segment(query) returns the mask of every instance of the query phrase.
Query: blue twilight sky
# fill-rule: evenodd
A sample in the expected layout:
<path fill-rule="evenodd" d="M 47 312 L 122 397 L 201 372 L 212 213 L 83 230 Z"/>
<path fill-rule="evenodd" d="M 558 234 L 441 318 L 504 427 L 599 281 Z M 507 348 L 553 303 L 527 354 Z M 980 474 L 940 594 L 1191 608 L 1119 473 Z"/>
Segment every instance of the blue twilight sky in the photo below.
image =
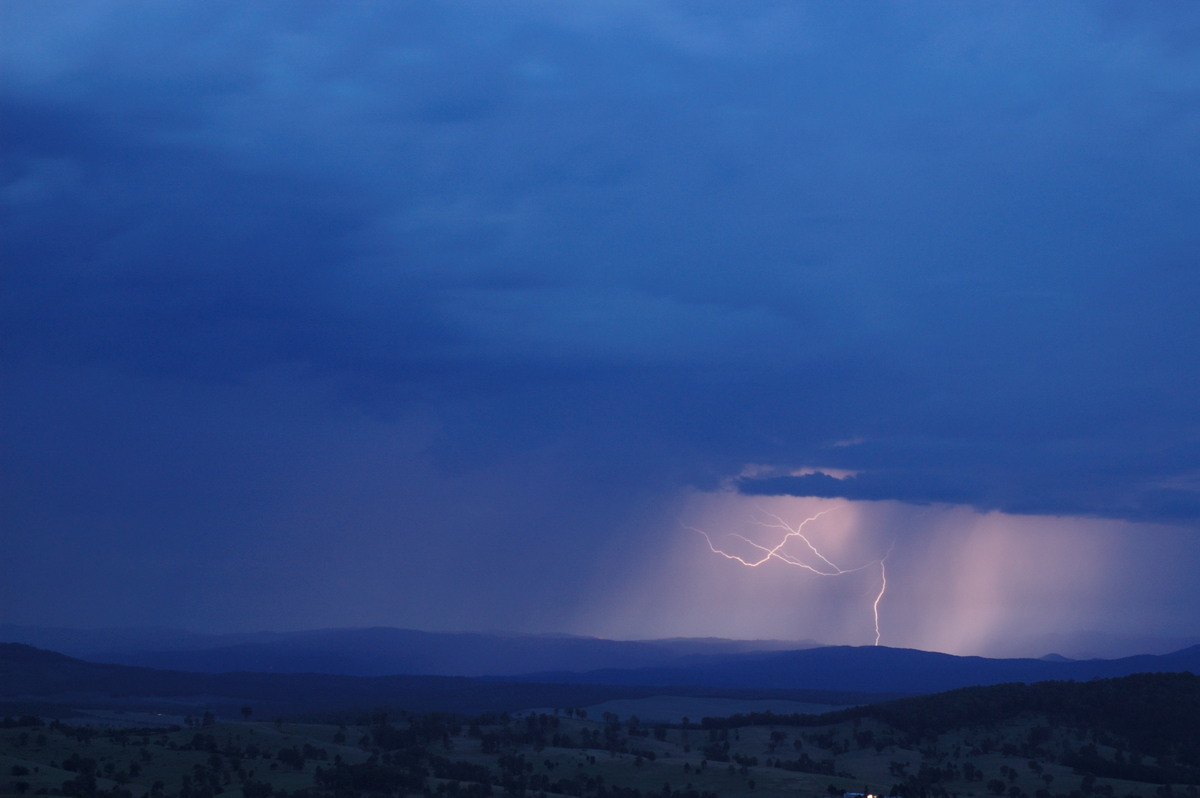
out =
<path fill-rule="evenodd" d="M 1039 653 L 1043 644 L 1105 652 L 1200 638 L 1200 128 L 1200 5 L 1189 2 L 742 2 L 643 0 L 147 3 L 110 0 L 0 0 L 3 550 L 0 621 L 71 626 L 158 625 L 224 630 L 382 624 L 432 629 L 508 629 L 630 636 L 715 635 L 867 643 L 879 560 L 888 554 L 881 642 L 971 653 Z M 765 513 L 794 525 L 824 508 L 812 542 L 864 571 L 829 580 L 774 560 L 753 571 L 713 554 L 691 527 L 706 530 L 719 548 L 773 544 Z"/>

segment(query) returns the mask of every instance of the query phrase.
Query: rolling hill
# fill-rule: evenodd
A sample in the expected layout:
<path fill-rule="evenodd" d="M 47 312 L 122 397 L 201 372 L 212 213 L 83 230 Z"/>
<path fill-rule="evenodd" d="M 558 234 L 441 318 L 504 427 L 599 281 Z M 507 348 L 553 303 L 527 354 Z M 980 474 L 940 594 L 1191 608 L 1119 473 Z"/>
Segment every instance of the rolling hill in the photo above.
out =
<path fill-rule="evenodd" d="M 21 644 L 0 643 L 0 712 L 58 715 L 78 709 L 105 709 L 183 715 L 206 709 L 227 717 L 237 715 L 243 705 L 261 716 L 314 714 L 381 708 L 420 712 L 434 711 L 464 713 L 504 712 L 533 707 L 582 707 L 606 701 L 662 695 L 681 695 L 744 699 L 773 698 L 835 707 L 872 702 L 888 697 L 878 694 L 799 690 L 743 689 L 552 683 L 430 675 L 354 676 L 331 674 L 294 674 L 234 672 L 215 674 L 156 669 L 89 662 Z"/>
<path fill-rule="evenodd" d="M 812 641 L 742 640 L 691 638 L 627 641 L 569 635 L 429 632 L 383 627 L 214 635 L 159 629 L 132 629 L 99 631 L 0 625 L 0 641 L 26 644 L 94 662 L 210 673 L 241 671 L 281 673 L 323 673 L 360 676 L 381 676 L 403 674 L 432 674 L 452 676 L 507 676 L 539 671 L 572 671 L 683 666 L 694 657 L 807 648 L 820 645 Z"/>

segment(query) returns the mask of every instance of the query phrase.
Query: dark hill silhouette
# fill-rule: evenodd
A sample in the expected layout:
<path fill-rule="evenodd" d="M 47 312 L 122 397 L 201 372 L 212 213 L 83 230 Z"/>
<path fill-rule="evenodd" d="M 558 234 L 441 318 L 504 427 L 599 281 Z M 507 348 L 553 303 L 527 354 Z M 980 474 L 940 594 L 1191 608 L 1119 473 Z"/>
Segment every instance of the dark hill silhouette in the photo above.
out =
<path fill-rule="evenodd" d="M 1147 672 L 1200 672 L 1200 645 L 1171 654 L 1138 656 L 1113 660 L 1053 661 L 1042 659 L 986 659 L 879 646 L 861 647 L 838 646 L 795 651 L 750 653 L 713 657 L 696 657 L 685 667 L 616 670 L 606 669 L 582 673 L 545 672 L 528 675 L 529 680 L 544 682 L 567 682 L 616 685 L 754 687 L 778 689 L 798 688 L 899 693 L 930 693 L 970 686 L 1005 683 L 1108 678 Z"/>
<path fill-rule="evenodd" d="M 995 730 L 1025 727 L 1019 734 L 1022 756 L 1068 766 L 1078 772 L 1142 782 L 1200 784 L 1200 676 L 1187 673 L 1141 673 L 1117 678 L 1082 681 L 1048 681 L 1031 684 L 1013 683 L 967 688 L 840 710 L 820 717 L 758 713 L 702 719 L 702 726 L 710 729 L 765 725 L 807 726 L 852 722 L 857 729 L 860 719 L 873 719 L 899 735 L 891 738 L 910 746 L 955 730 L 987 728 Z M 1105 756 L 1092 744 L 1073 745 L 1063 740 L 1051 743 L 1051 729 L 1077 729 L 1076 740 L 1103 738 L 1124 755 Z"/>
<path fill-rule="evenodd" d="M 829 705 L 849 705 L 881 700 L 889 696 L 822 691 L 701 688 L 677 689 L 621 685 L 515 682 L 448 676 L 399 675 L 375 677 L 316 674 L 231 673 L 210 674 L 86 662 L 82 660 L 20 644 L 0 643 L 0 703 L 15 707 L 32 703 L 98 708 L 132 709 L 183 714 L 201 706 L 234 714 L 241 705 L 250 705 L 261 715 L 333 712 L 338 710 L 376 708 L 473 713 L 516 710 L 533 707 L 580 707 L 620 698 L 643 698 L 655 695 L 684 695 L 732 698 L 775 698 Z"/>
<path fill-rule="evenodd" d="M 441 710 L 468 712 L 511 710 L 536 706 L 584 706 L 609 699 L 669 695 L 781 698 L 827 704 L 867 703 L 902 694 L 934 693 L 967 686 L 1054 680 L 1082 681 L 1146 672 L 1200 671 L 1200 645 L 1167 655 L 1089 661 L 993 660 L 883 647 L 829 647 L 797 651 L 691 656 L 686 667 L 543 673 L 519 679 L 507 677 L 484 679 L 436 675 L 347 676 L 306 673 L 204 673 L 93 663 L 19 644 L 0 644 L 0 697 L 8 701 L 51 700 L 81 705 L 164 706 L 164 702 L 189 705 L 250 703 L 276 713 L 328 710 L 351 707 L 390 706 L 420 711 Z"/>
<path fill-rule="evenodd" d="M 1140 673 L 1116 678 L 1074 682 L 1047 682 L 968 688 L 927 696 L 846 710 L 840 717 L 872 717 L 896 728 L 922 735 L 932 735 L 968 725 L 997 725 L 1032 713 L 1046 718 L 1052 725 L 1087 729 L 1107 734 L 1138 754 L 1158 758 L 1160 769 L 1154 780 L 1200 783 L 1200 682 L 1200 677 L 1187 673 Z M 1064 762 L 1075 768 L 1119 778 L 1144 778 L 1150 769 L 1135 761 L 1112 761 L 1082 747 Z"/>
<path fill-rule="evenodd" d="M 1106 660 L 1073 660 L 1050 656 L 1034 659 L 989 659 L 883 647 L 822 647 L 810 642 L 691 639 L 624 641 L 566 635 L 442 633 L 386 628 L 309 630 L 304 632 L 207 635 L 160 629 L 130 629 L 108 632 L 0 626 L 0 639 L 55 650 L 92 662 L 206 673 L 243 672 L 291 674 L 318 673 L 363 676 L 420 675 L 492 677 L 504 680 L 623 685 L 680 686 L 717 686 L 729 688 L 823 689 L 899 693 L 928 693 L 965 686 L 1005 682 L 1102 678 L 1149 671 L 1200 671 L 1200 645 L 1169 654 Z"/>
<path fill-rule="evenodd" d="M 8 626 L 0 626 L 0 639 L 59 651 L 94 662 L 212 673 L 239 671 L 286 673 L 323 673 L 365 676 L 424 674 L 467 676 L 506 676 L 544 670 L 579 671 L 607 668 L 667 667 L 685 664 L 691 656 L 799 649 L 819 645 L 810 641 L 742 641 L 711 638 L 625 641 L 567 635 L 439 633 L 381 627 L 211 636 L 165 630 L 116 630 L 110 639 L 95 631 Z"/>

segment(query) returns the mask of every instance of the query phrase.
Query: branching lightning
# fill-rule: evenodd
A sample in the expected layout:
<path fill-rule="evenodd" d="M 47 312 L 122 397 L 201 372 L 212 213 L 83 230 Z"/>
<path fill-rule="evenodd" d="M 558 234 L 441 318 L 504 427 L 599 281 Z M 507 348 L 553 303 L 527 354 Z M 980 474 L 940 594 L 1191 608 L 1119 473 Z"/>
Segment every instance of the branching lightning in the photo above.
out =
<path fill-rule="evenodd" d="M 799 524 L 793 527 L 777 515 L 762 512 L 768 520 L 755 522 L 766 528 L 780 530 L 785 534 L 772 546 L 763 545 L 737 533 L 730 533 L 729 537 L 739 539 L 763 554 L 757 559 L 747 559 L 717 547 L 708 533 L 696 527 L 685 527 L 703 536 L 711 552 L 746 567 L 757 568 L 774 559 L 787 565 L 801 568 L 819 576 L 836 577 L 864 570 L 877 562 L 880 569 L 880 587 L 872 605 L 875 634 L 874 644 L 878 646 L 881 640 L 880 617 L 880 605 L 887 589 L 886 560 L 891 553 L 891 547 L 881 559 L 853 568 L 841 568 L 826 557 L 802 531 L 808 525 L 837 508 L 830 508 L 807 518 Z M 803 560 L 804 549 L 799 555 L 785 551 L 785 547 L 793 540 L 800 541 L 811 557 Z"/>

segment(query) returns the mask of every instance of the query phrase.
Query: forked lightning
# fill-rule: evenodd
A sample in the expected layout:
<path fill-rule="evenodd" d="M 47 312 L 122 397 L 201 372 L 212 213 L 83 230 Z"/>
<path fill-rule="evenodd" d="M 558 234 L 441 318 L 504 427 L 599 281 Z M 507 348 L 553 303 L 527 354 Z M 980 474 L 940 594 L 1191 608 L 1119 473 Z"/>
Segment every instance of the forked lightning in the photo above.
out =
<path fill-rule="evenodd" d="M 703 536 L 712 552 L 746 567 L 756 568 L 774 559 L 788 565 L 801 568 L 819 576 L 832 577 L 840 576 L 863 570 L 878 562 L 880 569 L 880 589 L 872 604 L 875 633 L 874 645 L 879 645 L 881 638 L 879 609 L 887 587 L 886 560 L 892 549 L 880 559 L 854 568 L 843 569 L 824 556 L 807 536 L 802 531 L 806 525 L 837 508 L 830 508 L 807 518 L 795 527 L 791 526 L 779 516 L 769 513 L 762 513 L 769 520 L 756 522 L 761 526 L 783 531 L 783 536 L 772 546 L 765 546 L 739 534 L 731 533 L 729 537 L 737 538 L 763 554 L 759 559 L 746 559 L 717 547 L 708 533 L 698 528 L 689 526 L 687 528 Z M 794 539 L 799 540 L 812 556 L 808 562 L 795 554 L 787 552 L 784 547 Z"/>

